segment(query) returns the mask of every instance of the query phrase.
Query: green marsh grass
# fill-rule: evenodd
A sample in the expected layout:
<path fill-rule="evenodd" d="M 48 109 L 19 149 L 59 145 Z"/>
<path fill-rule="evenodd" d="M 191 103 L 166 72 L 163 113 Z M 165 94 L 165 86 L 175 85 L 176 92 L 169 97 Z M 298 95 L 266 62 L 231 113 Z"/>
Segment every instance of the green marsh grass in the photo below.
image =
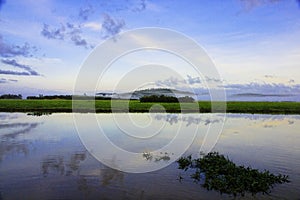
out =
<path fill-rule="evenodd" d="M 94 110 L 98 113 L 112 112 L 112 110 L 115 112 L 149 112 L 152 106 L 158 104 L 164 107 L 166 112 L 173 113 L 189 112 L 192 113 L 198 112 L 203 113 L 210 113 L 212 103 L 208 101 L 198 101 L 199 109 L 195 109 L 195 103 L 143 103 L 136 100 L 96 100 L 95 103 L 91 100 L 74 100 L 77 109 L 76 112 L 91 112 Z M 227 106 L 226 113 L 241 113 L 274 114 L 300 114 L 300 102 L 224 102 L 214 102 L 214 112 L 223 112 L 222 107 L 223 105 Z M 72 112 L 72 101 L 70 100 L 55 99 L 51 100 L 8 100 L 0 99 L 0 112 Z M 157 112 L 163 112 L 164 110 L 157 110 Z"/>

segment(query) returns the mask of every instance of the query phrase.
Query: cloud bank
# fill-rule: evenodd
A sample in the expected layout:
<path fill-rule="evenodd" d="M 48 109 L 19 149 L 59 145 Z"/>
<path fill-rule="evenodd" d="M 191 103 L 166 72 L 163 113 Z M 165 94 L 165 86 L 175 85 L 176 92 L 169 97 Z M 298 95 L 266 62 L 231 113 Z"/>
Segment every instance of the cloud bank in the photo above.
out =
<path fill-rule="evenodd" d="M 275 94 L 273 93 L 279 94 L 283 94 L 300 93 L 300 85 L 298 84 L 293 85 L 289 85 L 281 83 L 264 83 L 250 82 L 252 83 L 242 84 L 228 84 L 223 86 L 228 90 L 238 91 L 249 92 L 265 94 Z"/>
<path fill-rule="evenodd" d="M 243 84 L 225 83 L 227 82 L 216 78 L 209 77 L 205 77 L 205 80 L 203 80 L 199 77 L 192 77 L 191 75 L 187 75 L 186 78 L 181 79 L 174 77 L 170 77 L 164 80 L 159 80 L 155 82 L 155 85 L 159 87 L 165 87 L 185 91 L 189 91 L 193 90 L 200 100 L 203 98 L 210 99 L 209 92 L 216 90 L 225 90 L 229 100 L 239 100 L 252 98 L 250 99 L 255 100 L 280 100 L 278 101 L 288 100 L 299 101 L 300 95 L 300 84 L 295 84 L 295 81 L 292 79 L 285 83 L 276 83 L 256 82 L 252 82 Z M 274 78 L 274 76 L 268 75 L 263 77 L 270 79 Z M 214 83 L 211 85 L 205 85 L 209 82 Z M 211 86 L 213 88 L 206 88 Z"/>
<path fill-rule="evenodd" d="M 24 43 L 24 44 L 20 46 L 21 45 L 15 45 L 6 43 L 3 39 L 3 37 L 0 33 L 0 56 L 5 58 L 18 56 L 31 57 L 33 56 L 33 52 L 34 52 L 38 49 L 35 47 L 28 44 L 30 43 Z"/>
<path fill-rule="evenodd" d="M 29 66 L 18 63 L 15 59 L 10 59 L 8 58 L 19 57 L 32 57 L 34 52 L 38 50 L 35 46 L 31 46 L 29 43 L 25 43 L 22 45 L 9 44 L 5 42 L 2 35 L 0 33 L 0 57 L 4 58 L 6 58 L 1 60 L 1 63 L 18 68 L 23 70 L 24 71 L 20 71 L 8 70 L 0 69 L 0 74 L 6 75 L 27 76 L 41 76 L 39 73 L 34 70 Z M 10 83 L 17 82 L 17 80 L 11 79 L 7 79 L 1 78 L 0 84 L 1 83 Z"/>
<path fill-rule="evenodd" d="M 41 76 L 41 75 L 30 67 L 31 66 L 21 64 L 19 63 L 14 59 L 2 59 L 1 62 L 7 65 L 8 65 L 25 70 L 26 71 L 21 72 L 8 70 L 1 70 L 0 68 L 0 74 L 12 75 L 29 76 Z"/>
<path fill-rule="evenodd" d="M 217 78 L 205 76 L 204 80 L 199 77 L 194 77 L 190 75 L 187 75 L 186 78 L 178 79 L 180 78 L 174 77 L 170 77 L 164 80 L 159 80 L 155 82 L 156 86 L 170 86 L 168 87 L 176 86 L 191 87 L 191 86 L 196 87 L 204 87 L 204 84 L 209 82 L 210 83 L 214 83 L 219 84 L 223 82 L 223 81 Z"/>

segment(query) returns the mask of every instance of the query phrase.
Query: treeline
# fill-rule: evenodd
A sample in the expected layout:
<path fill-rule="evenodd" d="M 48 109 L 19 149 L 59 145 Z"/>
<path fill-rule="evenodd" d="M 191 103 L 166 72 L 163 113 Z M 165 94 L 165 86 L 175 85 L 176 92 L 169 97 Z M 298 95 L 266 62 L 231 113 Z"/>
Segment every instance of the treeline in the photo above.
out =
<path fill-rule="evenodd" d="M 17 95 L 13 94 L 4 94 L 0 96 L 0 99 L 22 99 L 22 95 L 20 94 Z"/>
<path fill-rule="evenodd" d="M 38 95 L 40 96 L 28 96 L 27 99 L 59 99 L 72 100 L 72 95 L 44 95 L 46 96 L 42 95 Z"/>
<path fill-rule="evenodd" d="M 161 102 L 172 103 L 176 103 L 183 102 L 190 103 L 196 101 L 193 98 L 188 96 L 182 97 L 177 98 L 177 97 L 161 95 L 152 95 L 148 96 L 144 96 L 140 98 L 140 102 Z"/>
<path fill-rule="evenodd" d="M 90 96 L 82 95 L 74 95 L 76 96 L 70 95 L 41 95 L 37 96 L 28 96 L 27 99 L 36 100 L 52 100 L 56 99 L 69 100 L 75 99 L 76 100 L 107 100 L 111 100 L 111 98 L 109 97 Z"/>

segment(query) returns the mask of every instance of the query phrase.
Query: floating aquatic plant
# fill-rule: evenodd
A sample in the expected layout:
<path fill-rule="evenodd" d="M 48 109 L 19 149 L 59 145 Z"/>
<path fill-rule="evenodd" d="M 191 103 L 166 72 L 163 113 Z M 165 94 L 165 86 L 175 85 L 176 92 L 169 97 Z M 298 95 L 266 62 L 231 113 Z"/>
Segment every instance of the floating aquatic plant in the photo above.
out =
<path fill-rule="evenodd" d="M 171 159 L 169 153 L 165 152 L 166 153 L 160 152 L 160 155 L 153 155 L 152 153 L 148 152 L 143 152 L 142 157 L 143 155 L 143 158 L 147 160 L 152 161 L 153 157 L 155 162 L 164 161 L 169 161 Z M 173 153 L 172 154 L 173 156 Z"/>
<path fill-rule="evenodd" d="M 251 167 L 238 166 L 223 155 L 221 155 L 217 152 L 211 152 L 198 159 L 194 159 L 190 156 L 185 157 L 181 157 L 177 162 L 179 165 L 179 169 L 186 171 L 189 169 L 193 169 L 195 171 L 191 174 L 191 178 L 196 182 L 200 182 L 202 186 L 208 190 L 214 190 L 218 191 L 222 194 L 224 193 L 235 196 L 239 195 L 244 196 L 248 192 L 254 195 L 258 193 L 269 194 L 274 184 L 280 184 L 290 182 L 288 176 L 279 174 L 280 175 L 275 175 L 266 170 L 262 172 L 256 169 L 252 169 Z M 181 175 L 179 180 L 182 179 Z"/>

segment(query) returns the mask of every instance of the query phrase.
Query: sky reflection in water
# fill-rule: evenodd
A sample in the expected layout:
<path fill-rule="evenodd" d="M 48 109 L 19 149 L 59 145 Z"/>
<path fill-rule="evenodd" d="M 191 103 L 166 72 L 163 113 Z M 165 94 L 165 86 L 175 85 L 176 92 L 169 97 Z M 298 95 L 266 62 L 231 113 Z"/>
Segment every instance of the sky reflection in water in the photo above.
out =
<path fill-rule="evenodd" d="M 143 153 L 137 160 L 131 162 L 136 166 L 158 165 L 156 166 L 168 166 L 160 170 L 148 173 L 138 174 L 125 173 L 105 166 L 96 160 L 82 144 L 77 134 L 71 114 L 57 114 L 38 116 L 27 115 L 23 113 L 0 113 L 0 193 L 2 199 L 12 199 L 25 198 L 29 199 L 62 198 L 80 199 L 85 198 L 105 198 L 109 199 L 122 198 L 136 199 L 151 198 L 165 198 L 180 199 L 185 198 L 187 194 L 192 199 L 221 198 L 217 192 L 208 192 L 187 178 L 181 183 L 176 180 L 180 171 L 172 160 L 184 152 L 158 152 L 154 154 L 150 152 L 169 143 L 175 135 L 180 125 L 182 131 L 190 131 L 199 125 L 195 138 L 184 155 L 198 155 L 205 133 L 209 127 L 221 122 L 222 116 L 212 116 L 208 114 L 186 114 L 182 115 L 172 114 L 155 114 L 152 118 L 154 126 L 163 124 L 162 130 L 153 136 L 142 139 L 123 134 L 115 124 L 110 114 L 97 114 L 97 120 L 101 122 L 102 127 L 106 134 L 113 143 L 126 150 Z M 291 178 L 291 183 L 278 186 L 273 191 L 271 196 L 258 196 L 264 199 L 276 198 L 281 199 L 294 199 L 299 197 L 300 177 L 300 139 L 299 135 L 300 125 L 300 115 L 260 115 L 228 114 L 223 131 L 216 145 L 213 150 L 229 156 L 236 164 L 250 165 L 255 168 L 267 169 L 274 173 L 288 174 Z M 131 114 L 133 118 L 138 119 L 137 123 L 142 127 L 148 126 L 149 114 Z M 96 132 L 86 121 L 86 130 Z M 111 157 L 110 161 L 118 165 L 117 157 Z M 225 200 L 230 197 L 222 196 Z M 90 114 L 81 114 L 82 117 Z M 179 140 L 188 140 L 183 137 Z M 123 114 L 119 114 L 120 120 Z M 248 195 L 246 199 L 252 199 Z"/>

